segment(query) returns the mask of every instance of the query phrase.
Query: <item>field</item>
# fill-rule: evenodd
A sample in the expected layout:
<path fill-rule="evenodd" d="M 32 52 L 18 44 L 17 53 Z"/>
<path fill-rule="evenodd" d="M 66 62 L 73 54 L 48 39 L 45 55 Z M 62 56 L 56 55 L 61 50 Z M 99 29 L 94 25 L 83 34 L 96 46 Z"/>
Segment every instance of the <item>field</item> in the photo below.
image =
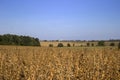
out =
<path fill-rule="evenodd" d="M 65 47 L 61 48 L 53 47 L 29 47 L 11 46 L 0 46 L 0 80 L 120 80 L 120 50 L 119 50 L 115 47 L 112 48 L 108 47 Z"/>
<path fill-rule="evenodd" d="M 57 43 L 61 43 L 65 46 L 67 46 L 68 42 L 71 46 L 72 48 L 74 44 L 74 47 L 83 47 L 87 46 L 87 42 L 88 44 L 89 42 L 90 46 L 93 46 L 90 44 L 94 44 L 94 47 L 98 45 L 98 41 L 91 42 L 89 41 L 78 41 L 80 42 L 72 41 L 74 42 L 70 41 L 71 42 L 63 41 L 52 41 L 54 42 L 50 41 L 48 41 L 44 42 L 46 41 L 41 41 L 40 43 L 42 47 L 48 47 L 50 45 L 48 44 L 53 44 L 54 48 L 55 47 L 59 44 Z M 111 41 L 106 41 L 105 44 L 105 46 L 110 46 L 110 43 L 114 43 L 116 47 L 117 46 L 118 46 L 119 41 L 109 42 Z"/>

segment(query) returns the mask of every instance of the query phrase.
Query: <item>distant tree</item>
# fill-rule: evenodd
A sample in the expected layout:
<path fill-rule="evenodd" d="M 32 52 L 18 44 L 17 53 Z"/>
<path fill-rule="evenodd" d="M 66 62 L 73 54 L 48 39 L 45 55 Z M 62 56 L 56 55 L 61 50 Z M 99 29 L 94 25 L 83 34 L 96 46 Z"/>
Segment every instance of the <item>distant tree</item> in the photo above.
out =
<path fill-rule="evenodd" d="M 58 43 L 58 47 L 63 47 L 64 45 L 62 43 Z"/>
<path fill-rule="evenodd" d="M 49 47 L 53 47 L 53 44 L 49 44 Z"/>
<path fill-rule="evenodd" d="M 59 40 L 54 40 L 57 42 L 59 42 Z"/>
<path fill-rule="evenodd" d="M 3 34 L 5 35 L 0 35 L 0 45 L 16 45 L 29 46 L 40 46 L 40 43 L 38 38 L 34 38 L 29 36 L 21 36 L 10 34 Z"/>
<path fill-rule="evenodd" d="M 69 44 L 68 42 L 67 47 L 71 47 L 70 42 Z"/>
<path fill-rule="evenodd" d="M 47 40 L 44 40 L 44 42 L 47 42 Z"/>
<path fill-rule="evenodd" d="M 115 43 L 110 43 L 110 46 L 115 46 Z"/>
<path fill-rule="evenodd" d="M 0 34 L 0 43 L 2 40 L 2 36 Z"/>
<path fill-rule="evenodd" d="M 33 39 L 35 38 L 32 39 L 36 41 L 34 41 L 35 46 L 41 46 L 40 43 L 39 39 L 37 38 Z"/>
<path fill-rule="evenodd" d="M 118 49 L 120 49 L 120 41 L 118 44 Z"/>
<path fill-rule="evenodd" d="M 91 46 L 94 46 L 94 43 L 92 43 Z"/>
<path fill-rule="evenodd" d="M 88 48 L 90 45 L 90 43 L 87 43 Z"/>
<path fill-rule="evenodd" d="M 99 41 L 98 44 L 98 46 L 104 46 L 104 41 Z"/>

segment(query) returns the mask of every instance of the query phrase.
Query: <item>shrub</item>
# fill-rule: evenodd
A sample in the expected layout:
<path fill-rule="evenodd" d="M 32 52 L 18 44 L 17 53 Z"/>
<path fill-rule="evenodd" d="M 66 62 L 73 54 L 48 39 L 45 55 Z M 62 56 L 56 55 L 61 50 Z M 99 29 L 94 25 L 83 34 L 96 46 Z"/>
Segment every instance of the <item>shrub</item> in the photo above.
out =
<path fill-rule="evenodd" d="M 68 42 L 67 47 L 71 47 L 71 46 Z"/>
<path fill-rule="evenodd" d="M 87 43 L 88 48 L 90 45 L 90 43 Z"/>
<path fill-rule="evenodd" d="M 58 47 L 63 47 L 64 45 L 62 43 L 58 43 Z"/>
<path fill-rule="evenodd" d="M 98 44 L 98 46 L 104 46 L 104 41 L 99 41 Z"/>
<path fill-rule="evenodd" d="M 115 44 L 114 43 L 110 43 L 110 46 L 115 46 Z"/>
<path fill-rule="evenodd" d="M 94 43 L 92 43 L 91 46 L 94 46 Z"/>
<path fill-rule="evenodd" d="M 49 44 L 49 47 L 53 47 L 53 44 Z"/>
<path fill-rule="evenodd" d="M 120 41 L 118 44 L 118 49 L 120 49 Z"/>

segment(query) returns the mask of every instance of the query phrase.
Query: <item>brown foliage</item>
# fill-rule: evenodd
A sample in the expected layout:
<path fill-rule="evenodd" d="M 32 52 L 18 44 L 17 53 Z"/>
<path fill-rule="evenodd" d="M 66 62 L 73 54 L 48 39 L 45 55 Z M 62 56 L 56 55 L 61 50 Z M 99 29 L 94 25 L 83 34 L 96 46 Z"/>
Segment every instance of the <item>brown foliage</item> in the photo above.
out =
<path fill-rule="evenodd" d="M 116 49 L 102 48 L 78 48 L 80 47 L 72 48 L 60 48 L 40 47 L 42 48 L 36 47 L 18 47 L 4 46 L 0 46 L 0 80 L 106 80 L 119 80 L 120 78 L 120 51 Z"/>

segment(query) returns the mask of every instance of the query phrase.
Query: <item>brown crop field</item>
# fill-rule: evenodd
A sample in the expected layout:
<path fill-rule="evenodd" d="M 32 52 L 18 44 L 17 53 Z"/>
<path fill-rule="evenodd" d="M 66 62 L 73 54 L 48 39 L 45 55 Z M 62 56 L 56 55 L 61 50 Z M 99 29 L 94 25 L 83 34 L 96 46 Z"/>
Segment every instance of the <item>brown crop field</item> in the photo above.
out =
<path fill-rule="evenodd" d="M 40 43 L 42 47 L 49 47 L 49 44 L 51 44 L 55 47 L 57 47 L 58 43 L 61 43 L 66 47 L 68 43 L 71 45 L 72 48 L 74 44 L 74 47 L 83 47 L 87 46 L 87 43 L 90 43 L 90 47 L 92 43 L 93 45 L 94 43 L 94 47 L 98 45 L 98 41 L 91 42 L 89 41 L 85 41 L 81 42 L 83 41 L 78 42 L 74 41 L 72 42 L 71 40 L 70 42 L 64 41 L 66 42 L 62 41 L 63 42 L 59 41 L 50 41 L 44 42 L 46 41 L 41 41 Z M 111 41 L 106 41 L 105 44 L 105 46 L 110 46 L 110 43 L 114 43 L 116 47 L 117 46 L 118 46 L 119 41 L 109 42 Z"/>
<path fill-rule="evenodd" d="M 10 46 L 0 46 L 0 80 L 120 80 L 120 50 L 114 47 L 115 48 L 103 47 L 64 47 L 60 48 L 54 47 L 30 47 Z"/>

